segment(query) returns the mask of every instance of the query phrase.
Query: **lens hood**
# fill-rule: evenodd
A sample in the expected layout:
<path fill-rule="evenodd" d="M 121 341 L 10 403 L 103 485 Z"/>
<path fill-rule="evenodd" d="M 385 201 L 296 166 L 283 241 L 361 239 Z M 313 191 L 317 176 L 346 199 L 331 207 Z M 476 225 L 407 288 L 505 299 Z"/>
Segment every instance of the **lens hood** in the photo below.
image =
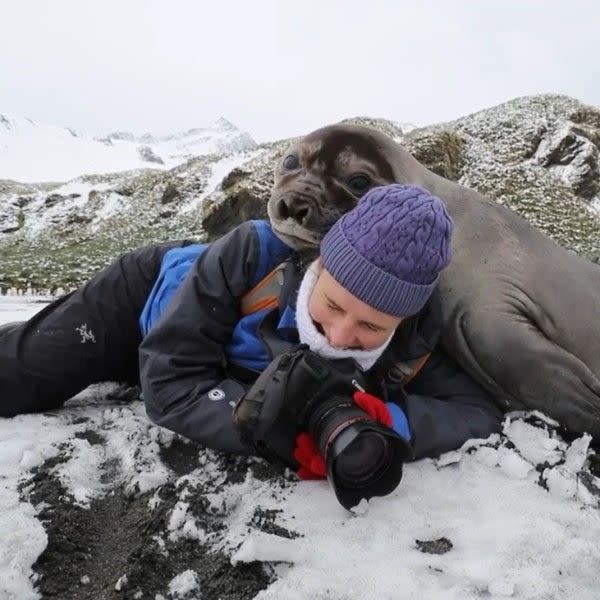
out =
<path fill-rule="evenodd" d="M 326 462 L 328 479 L 340 504 L 348 510 L 357 505 L 363 498 L 368 500 L 373 497 L 385 496 L 392 492 L 400 483 L 402 476 L 404 462 L 413 456 L 412 449 L 405 439 L 398 435 L 391 429 L 367 418 L 351 420 L 343 430 L 336 432 L 335 436 L 328 445 L 326 453 Z M 353 472 L 343 473 L 345 455 L 353 452 L 353 446 L 362 445 L 369 437 L 382 441 L 385 445 L 385 457 L 367 477 L 357 477 L 353 480 Z"/>

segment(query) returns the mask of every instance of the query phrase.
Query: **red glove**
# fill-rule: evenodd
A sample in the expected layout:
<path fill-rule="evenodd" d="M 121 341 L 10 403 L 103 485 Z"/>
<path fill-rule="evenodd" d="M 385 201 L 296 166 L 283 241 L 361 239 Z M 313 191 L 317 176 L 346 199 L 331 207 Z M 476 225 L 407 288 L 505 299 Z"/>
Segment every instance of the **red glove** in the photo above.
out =
<path fill-rule="evenodd" d="M 393 422 L 391 413 L 385 404 L 382 400 L 366 392 L 356 391 L 353 395 L 353 400 L 356 405 L 370 416 L 370 418 L 388 427 L 391 427 Z"/>
<path fill-rule="evenodd" d="M 315 479 L 323 479 L 326 475 L 326 464 L 316 444 L 311 436 L 305 432 L 301 432 L 296 438 L 296 444 L 293 455 L 297 462 L 301 465 L 297 472 L 299 478 L 304 480 Z M 356 391 L 353 395 L 353 401 L 359 408 L 369 415 L 370 418 L 388 427 L 392 427 L 392 417 L 390 411 L 382 400 L 366 392 Z"/>
<path fill-rule="evenodd" d="M 324 479 L 326 475 L 326 465 L 324 460 L 320 453 L 318 448 L 312 437 L 307 432 L 301 432 L 296 438 L 296 444 L 293 455 L 297 462 L 301 465 L 297 472 L 298 477 L 303 480 Z"/>

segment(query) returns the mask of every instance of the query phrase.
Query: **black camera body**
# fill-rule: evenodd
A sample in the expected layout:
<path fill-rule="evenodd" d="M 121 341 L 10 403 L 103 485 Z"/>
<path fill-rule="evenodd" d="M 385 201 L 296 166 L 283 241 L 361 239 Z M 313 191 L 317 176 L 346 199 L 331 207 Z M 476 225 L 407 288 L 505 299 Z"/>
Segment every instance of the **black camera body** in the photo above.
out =
<path fill-rule="evenodd" d="M 285 399 L 284 405 L 267 407 L 267 402 L 260 416 L 260 426 L 255 432 L 255 443 L 263 455 L 282 458 L 291 465 L 298 467 L 293 457 L 295 438 L 300 431 L 309 431 L 326 461 L 328 478 L 340 503 L 349 510 L 363 499 L 386 495 L 395 489 L 401 480 L 403 462 L 412 456 L 412 449 L 408 443 L 391 429 L 373 420 L 353 403 L 352 396 L 356 390 L 366 391 L 367 385 L 363 372 L 353 359 L 326 359 L 301 346 L 285 354 L 271 373 L 263 372 L 257 382 L 264 378 L 272 393 L 274 385 Z M 260 405 L 261 386 L 259 382 L 253 401 Z"/>

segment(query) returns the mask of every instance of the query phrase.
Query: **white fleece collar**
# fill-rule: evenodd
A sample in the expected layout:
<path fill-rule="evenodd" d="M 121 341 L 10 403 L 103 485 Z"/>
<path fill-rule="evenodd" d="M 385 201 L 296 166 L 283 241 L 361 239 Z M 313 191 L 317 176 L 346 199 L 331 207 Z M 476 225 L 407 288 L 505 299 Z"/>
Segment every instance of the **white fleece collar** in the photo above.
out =
<path fill-rule="evenodd" d="M 381 346 L 371 350 L 344 349 L 331 346 L 326 337 L 319 332 L 308 311 L 308 304 L 322 267 L 319 258 L 308 268 L 300 284 L 296 307 L 296 321 L 300 342 L 308 345 L 312 351 L 326 358 L 336 359 L 345 358 L 354 358 L 364 372 L 369 370 L 376 362 L 387 347 L 393 337 L 394 331 Z"/>

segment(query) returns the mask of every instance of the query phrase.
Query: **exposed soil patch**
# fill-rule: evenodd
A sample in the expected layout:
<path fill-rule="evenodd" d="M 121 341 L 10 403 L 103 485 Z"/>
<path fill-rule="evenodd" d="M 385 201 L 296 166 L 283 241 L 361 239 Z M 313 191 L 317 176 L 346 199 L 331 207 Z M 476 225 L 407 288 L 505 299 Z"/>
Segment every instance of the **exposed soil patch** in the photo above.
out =
<path fill-rule="evenodd" d="M 87 430 L 82 432 L 76 432 L 74 435 L 75 438 L 87 440 L 91 446 L 105 444 L 105 438 L 96 432 L 92 430 Z"/>
<path fill-rule="evenodd" d="M 253 597 L 273 580 L 273 576 L 259 563 L 231 565 L 229 558 L 194 539 L 169 539 L 168 532 L 169 519 L 175 505 L 180 500 L 179 491 L 171 482 L 154 491 L 142 494 L 127 494 L 122 486 L 115 488 L 102 498 L 91 501 L 89 508 L 78 507 L 52 471 L 53 467 L 70 459 L 66 450 L 58 456 L 48 460 L 35 470 L 31 479 L 22 486 L 22 494 L 41 508 L 39 515 L 48 535 L 48 546 L 32 567 L 38 578 L 37 587 L 43 598 L 78 599 L 152 598 L 158 593 L 168 598 L 168 584 L 174 576 L 190 568 L 197 573 L 202 599 L 240 600 Z M 224 529 L 224 516 L 214 508 L 198 488 L 188 500 L 190 513 L 208 534 Z M 162 458 L 178 475 L 192 470 L 198 465 L 198 448 L 191 444 L 177 442 L 164 450 Z M 236 466 L 240 471 L 239 475 L 243 480 L 249 464 L 234 459 L 228 467 L 233 470 Z M 92 443 L 103 443 L 93 437 L 89 439 L 84 433 L 80 435 Z M 107 474 L 117 466 L 107 464 Z M 274 527 L 274 516 L 265 519 Z"/>
<path fill-rule="evenodd" d="M 161 460 L 172 470 L 178 475 L 186 475 L 198 467 L 198 458 L 200 446 L 192 442 L 187 442 L 180 438 L 175 438 L 169 447 L 161 446 L 160 453 Z"/>

